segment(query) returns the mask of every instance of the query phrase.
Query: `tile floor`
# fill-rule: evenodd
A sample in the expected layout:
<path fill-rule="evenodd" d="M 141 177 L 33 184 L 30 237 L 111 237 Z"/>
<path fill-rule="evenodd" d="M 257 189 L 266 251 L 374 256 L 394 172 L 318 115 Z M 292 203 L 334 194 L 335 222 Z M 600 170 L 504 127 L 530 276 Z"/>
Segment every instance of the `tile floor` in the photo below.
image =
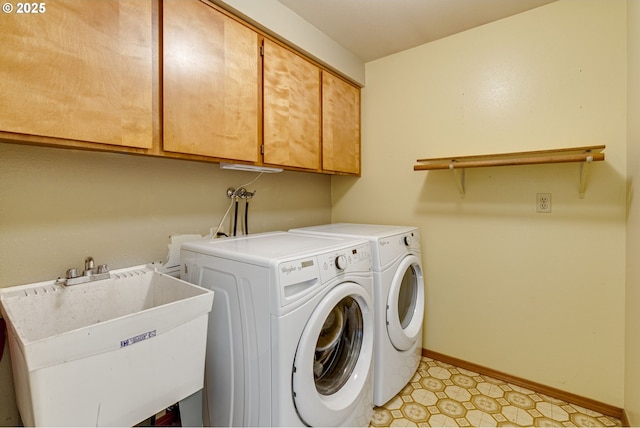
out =
<path fill-rule="evenodd" d="M 620 420 L 498 380 L 428 358 L 423 357 L 418 369 L 411 381 L 399 394 L 383 406 L 375 408 L 371 424 L 374 427 L 397 426 L 479 427 L 514 426 L 563 427 L 612 427 L 621 426 Z"/>

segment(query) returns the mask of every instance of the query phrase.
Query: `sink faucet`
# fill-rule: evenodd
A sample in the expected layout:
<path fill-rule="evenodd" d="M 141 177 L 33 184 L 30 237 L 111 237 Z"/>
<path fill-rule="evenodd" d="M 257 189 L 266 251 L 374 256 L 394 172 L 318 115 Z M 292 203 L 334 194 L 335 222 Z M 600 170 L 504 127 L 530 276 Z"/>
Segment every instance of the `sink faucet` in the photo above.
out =
<path fill-rule="evenodd" d="M 83 275 L 89 275 L 93 274 L 94 270 L 94 259 L 90 256 L 86 258 L 85 259 L 85 266 L 84 270 Z"/>
<path fill-rule="evenodd" d="M 65 278 L 59 278 L 58 283 L 68 286 L 110 278 L 109 267 L 105 264 L 100 264 L 96 270 L 94 260 L 91 256 L 85 257 L 85 267 L 81 276 L 76 268 L 71 268 L 67 270 Z"/>

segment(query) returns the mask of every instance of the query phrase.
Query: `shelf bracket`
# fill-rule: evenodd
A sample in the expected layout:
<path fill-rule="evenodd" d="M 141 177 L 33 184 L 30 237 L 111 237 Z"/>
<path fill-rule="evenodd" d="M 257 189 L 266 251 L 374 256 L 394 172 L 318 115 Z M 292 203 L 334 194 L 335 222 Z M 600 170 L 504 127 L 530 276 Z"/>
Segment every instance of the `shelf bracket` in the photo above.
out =
<path fill-rule="evenodd" d="M 584 197 L 588 175 L 591 164 L 593 161 L 593 156 L 590 155 L 586 157 L 585 161 L 581 163 L 580 173 L 579 194 L 579 199 L 583 199 Z M 590 151 L 586 152 L 590 154 Z"/>
<path fill-rule="evenodd" d="M 449 165 L 449 168 L 452 172 L 461 197 L 463 200 L 465 197 L 465 181 L 466 169 L 462 168 L 463 169 L 455 169 L 454 165 L 456 161 L 452 161 Z"/>

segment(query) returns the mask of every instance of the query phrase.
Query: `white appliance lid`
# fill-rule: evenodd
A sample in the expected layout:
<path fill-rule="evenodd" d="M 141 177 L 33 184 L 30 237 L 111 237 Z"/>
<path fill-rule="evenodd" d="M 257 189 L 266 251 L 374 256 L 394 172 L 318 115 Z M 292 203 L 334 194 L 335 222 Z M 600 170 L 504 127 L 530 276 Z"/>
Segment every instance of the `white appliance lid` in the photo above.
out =
<path fill-rule="evenodd" d="M 384 237 L 397 234 L 410 232 L 416 230 L 416 227 L 406 226 L 381 225 L 367 224 L 341 223 L 336 223 L 334 224 L 330 224 L 307 227 L 300 229 L 302 230 L 340 235 L 349 235 L 355 237 Z M 298 229 L 293 229 L 290 231 L 294 232 Z"/>
<path fill-rule="evenodd" d="M 291 232 L 267 232 L 236 237 L 213 239 L 215 240 L 188 242 L 183 244 L 182 248 L 200 253 L 225 257 L 234 257 L 241 253 L 246 258 L 261 259 L 265 261 L 303 257 L 331 251 L 340 250 L 357 245 L 366 244 L 366 241 L 350 238 L 296 234 Z"/>

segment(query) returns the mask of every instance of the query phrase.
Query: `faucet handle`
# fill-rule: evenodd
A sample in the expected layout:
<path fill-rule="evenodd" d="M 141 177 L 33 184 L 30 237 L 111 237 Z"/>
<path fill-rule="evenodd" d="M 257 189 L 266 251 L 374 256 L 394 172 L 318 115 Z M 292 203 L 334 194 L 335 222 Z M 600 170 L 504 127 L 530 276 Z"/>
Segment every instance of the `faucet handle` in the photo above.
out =
<path fill-rule="evenodd" d="M 98 274 L 108 273 L 109 271 L 108 265 L 106 264 L 102 264 L 98 266 L 97 271 Z"/>
<path fill-rule="evenodd" d="M 67 270 L 66 274 L 66 278 L 69 279 L 75 278 L 79 276 L 79 273 L 77 269 L 75 268 L 71 268 Z"/>

